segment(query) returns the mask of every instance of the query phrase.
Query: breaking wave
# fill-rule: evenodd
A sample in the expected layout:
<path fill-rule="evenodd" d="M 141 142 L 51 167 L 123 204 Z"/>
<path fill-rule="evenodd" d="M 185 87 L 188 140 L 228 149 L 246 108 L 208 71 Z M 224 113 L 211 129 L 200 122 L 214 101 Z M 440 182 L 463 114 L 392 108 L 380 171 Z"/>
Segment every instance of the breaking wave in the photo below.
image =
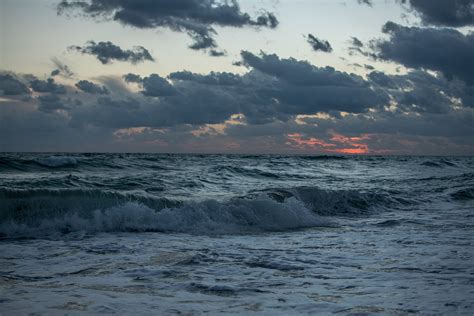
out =
<path fill-rule="evenodd" d="M 325 190 L 314 187 L 298 187 L 287 189 L 273 189 L 251 192 L 247 196 L 234 198 L 224 201 L 211 200 L 199 201 L 174 201 L 169 199 L 95 190 L 60 189 L 62 190 L 22 190 L 0 189 L 0 199 L 4 201 L 0 209 L 0 234 L 4 237 L 36 237 L 80 231 L 91 232 L 163 232 L 197 234 L 239 234 L 288 230 L 331 225 L 331 216 L 353 216 L 386 207 L 398 202 L 389 198 L 386 194 L 362 193 L 356 191 L 334 190 Z"/>

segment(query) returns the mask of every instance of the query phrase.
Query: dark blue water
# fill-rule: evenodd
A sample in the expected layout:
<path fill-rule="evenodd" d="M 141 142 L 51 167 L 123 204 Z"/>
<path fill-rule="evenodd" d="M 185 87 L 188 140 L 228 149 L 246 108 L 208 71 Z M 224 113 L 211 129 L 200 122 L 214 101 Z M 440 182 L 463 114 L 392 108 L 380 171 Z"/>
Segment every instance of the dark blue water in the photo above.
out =
<path fill-rule="evenodd" d="M 123 303 L 140 313 L 172 313 L 180 303 L 178 311 L 192 313 L 238 313 L 259 312 L 275 314 L 302 313 L 373 313 L 377 314 L 438 313 L 472 314 L 474 291 L 474 236 L 474 157 L 327 156 L 130 154 L 12 154 L 0 154 L 0 274 L 4 285 L 13 292 L 0 301 L 0 306 L 20 313 L 32 310 L 45 313 L 69 310 L 93 313 L 120 312 Z M 63 294 L 53 294 L 54 289 L 64 288 Z"/>

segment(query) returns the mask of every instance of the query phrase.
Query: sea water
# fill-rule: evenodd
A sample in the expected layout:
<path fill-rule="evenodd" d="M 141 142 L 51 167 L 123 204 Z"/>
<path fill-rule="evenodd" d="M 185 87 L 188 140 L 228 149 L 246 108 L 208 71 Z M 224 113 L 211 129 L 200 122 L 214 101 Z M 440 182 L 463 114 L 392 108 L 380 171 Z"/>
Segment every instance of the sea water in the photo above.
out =
<path fill-rule="evenodd" d="M 266 315 L 321 314 L 363 315 L 378 314 L 474 314 L 474 157 L 322 156 L 141 154 L 34 154 L 0 153 L 0 315 L 45 314 L 127 314 L 152 315 L 175 314 L 261 314 Z"/>

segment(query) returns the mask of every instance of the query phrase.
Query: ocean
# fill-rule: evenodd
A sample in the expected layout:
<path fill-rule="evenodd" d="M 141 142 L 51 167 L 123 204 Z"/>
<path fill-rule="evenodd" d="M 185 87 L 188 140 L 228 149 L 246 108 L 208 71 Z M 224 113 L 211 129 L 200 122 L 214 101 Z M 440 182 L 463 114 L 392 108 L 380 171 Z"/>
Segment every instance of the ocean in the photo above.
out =
<path fill-rule="evenodd" d="M 125 314 L 150 315 L 186 314 L 251 314 L 274 315 L 312 314 L 369 315 L 443 314 L 473 315 L 474 308 L 474 157 L 338 156 L 234 155 L 148 154 L 1 153 L 0 158 L 0 315 Z"/>

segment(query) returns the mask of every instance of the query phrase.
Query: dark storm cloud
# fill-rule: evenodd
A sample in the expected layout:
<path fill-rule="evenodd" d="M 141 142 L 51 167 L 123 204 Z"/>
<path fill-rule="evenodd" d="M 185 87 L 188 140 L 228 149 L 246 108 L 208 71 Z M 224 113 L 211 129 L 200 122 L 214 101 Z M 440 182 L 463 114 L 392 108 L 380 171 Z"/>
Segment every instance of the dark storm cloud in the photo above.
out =
<path fill-rule="evenodd" d="M 321 51 L 329 53 L 333 50 L 329 42 L 326 40 L 319 39 L 312 35 L 313 34 L 308 34 L 307 37 L 307 42 L 310 44 L 314 51 Z"/>
<path fill-rule="evenodd" d="M 203 49 L 211 49 L 217 47 L 214 37 L 216 33 L 214 25 L 222 26 L 237 27 L 249 26 L 275 28 L 278 24 L 276 17 L 271 12 L 264 12 L 253 20 L 248 13 L 242 12 L 237 1 L 227 1 L 223 2 L 212 0 L 203 1 L 199 0 L 182 0 L 178 1 L 160 0 L 142 0 L 138 1 L 120 0 L 113 0 L 69 1 L 63 0 L 57 7 L 58 15 L 75 9 L 86 16 L 102 20 L 114 20 L 124 25 L 140 28 L 156 28 L 165 27 L 174 31 L 187 33 L 194 41 L 189 47 L 196 50 Z"/>
<path fill-rule="evenodd" d="M 53 78 L 49 78 L 46 80 L 39 80 L 37 79 L 30 82 L 30 85 L 33 90 L 33 91 L 37 92 L 46 93 L 61 94 L 65 94 L 66 92 L 66 88 L 64 85 L 58 84 L 55 83 Z"/>
<path fill-rule="evenodd" d="M 9 74 L 1 74 L 0 72 L 0 95 L 10 95 L 12 96 L 17 95 L 21 95 L 30 94 L 30 92 L 27 86 L 26 85 Z"/>
<path fill-rule="evenodd" d="M 114 60 L 132 62 L 130 63 L 135 64 L 146 61 L 155 61 L 151 55 L 148 50 L 141 46 L 136 46 L 129 50 L 125 50 L 114 44 L 109 41 L 105 42 L 100 42 L 96 43 L 93 41 L 88 41 L 85 46 L 70 46 L 69 49 L 79 52 L 83 54 L 87 54 L 95 56 L 102 64 L 107 64 Z"/>
<path fill-rule="evenodd" d="M 387 40 L 382 40 L 374 43 L 378 58 L 394 61 L 402 64 L 407 67 L 416 68 L 423 68 L 442 72 L 447 78 L 458 78 L 470 84 L 474 84 L 474 38 L 474 33 L 470 33 L 465 35 L 453 29 L 442 29 L 411 27 L 405 27 L 392 22 L 387 22 L 383 28 L 383 32 L 391 37 Z"/>
<path fill-rule="evenodd" d="M 409 3 L 410 7 L 417 12 L 424 23 L 434 25 L 441 26 L 458 27 L 474 25 L 474 0 L 403 0 L 402 3 Z"/>
<path fill-rule="evenodd" d="M 76 87 L 81 90 L 88 93 L 93 94 L 109 94 L 109 92 L 107 88 L 103 86 L 98 85 L 92 82 L 85 80 L 81 80 L 75 84 Z"/>

